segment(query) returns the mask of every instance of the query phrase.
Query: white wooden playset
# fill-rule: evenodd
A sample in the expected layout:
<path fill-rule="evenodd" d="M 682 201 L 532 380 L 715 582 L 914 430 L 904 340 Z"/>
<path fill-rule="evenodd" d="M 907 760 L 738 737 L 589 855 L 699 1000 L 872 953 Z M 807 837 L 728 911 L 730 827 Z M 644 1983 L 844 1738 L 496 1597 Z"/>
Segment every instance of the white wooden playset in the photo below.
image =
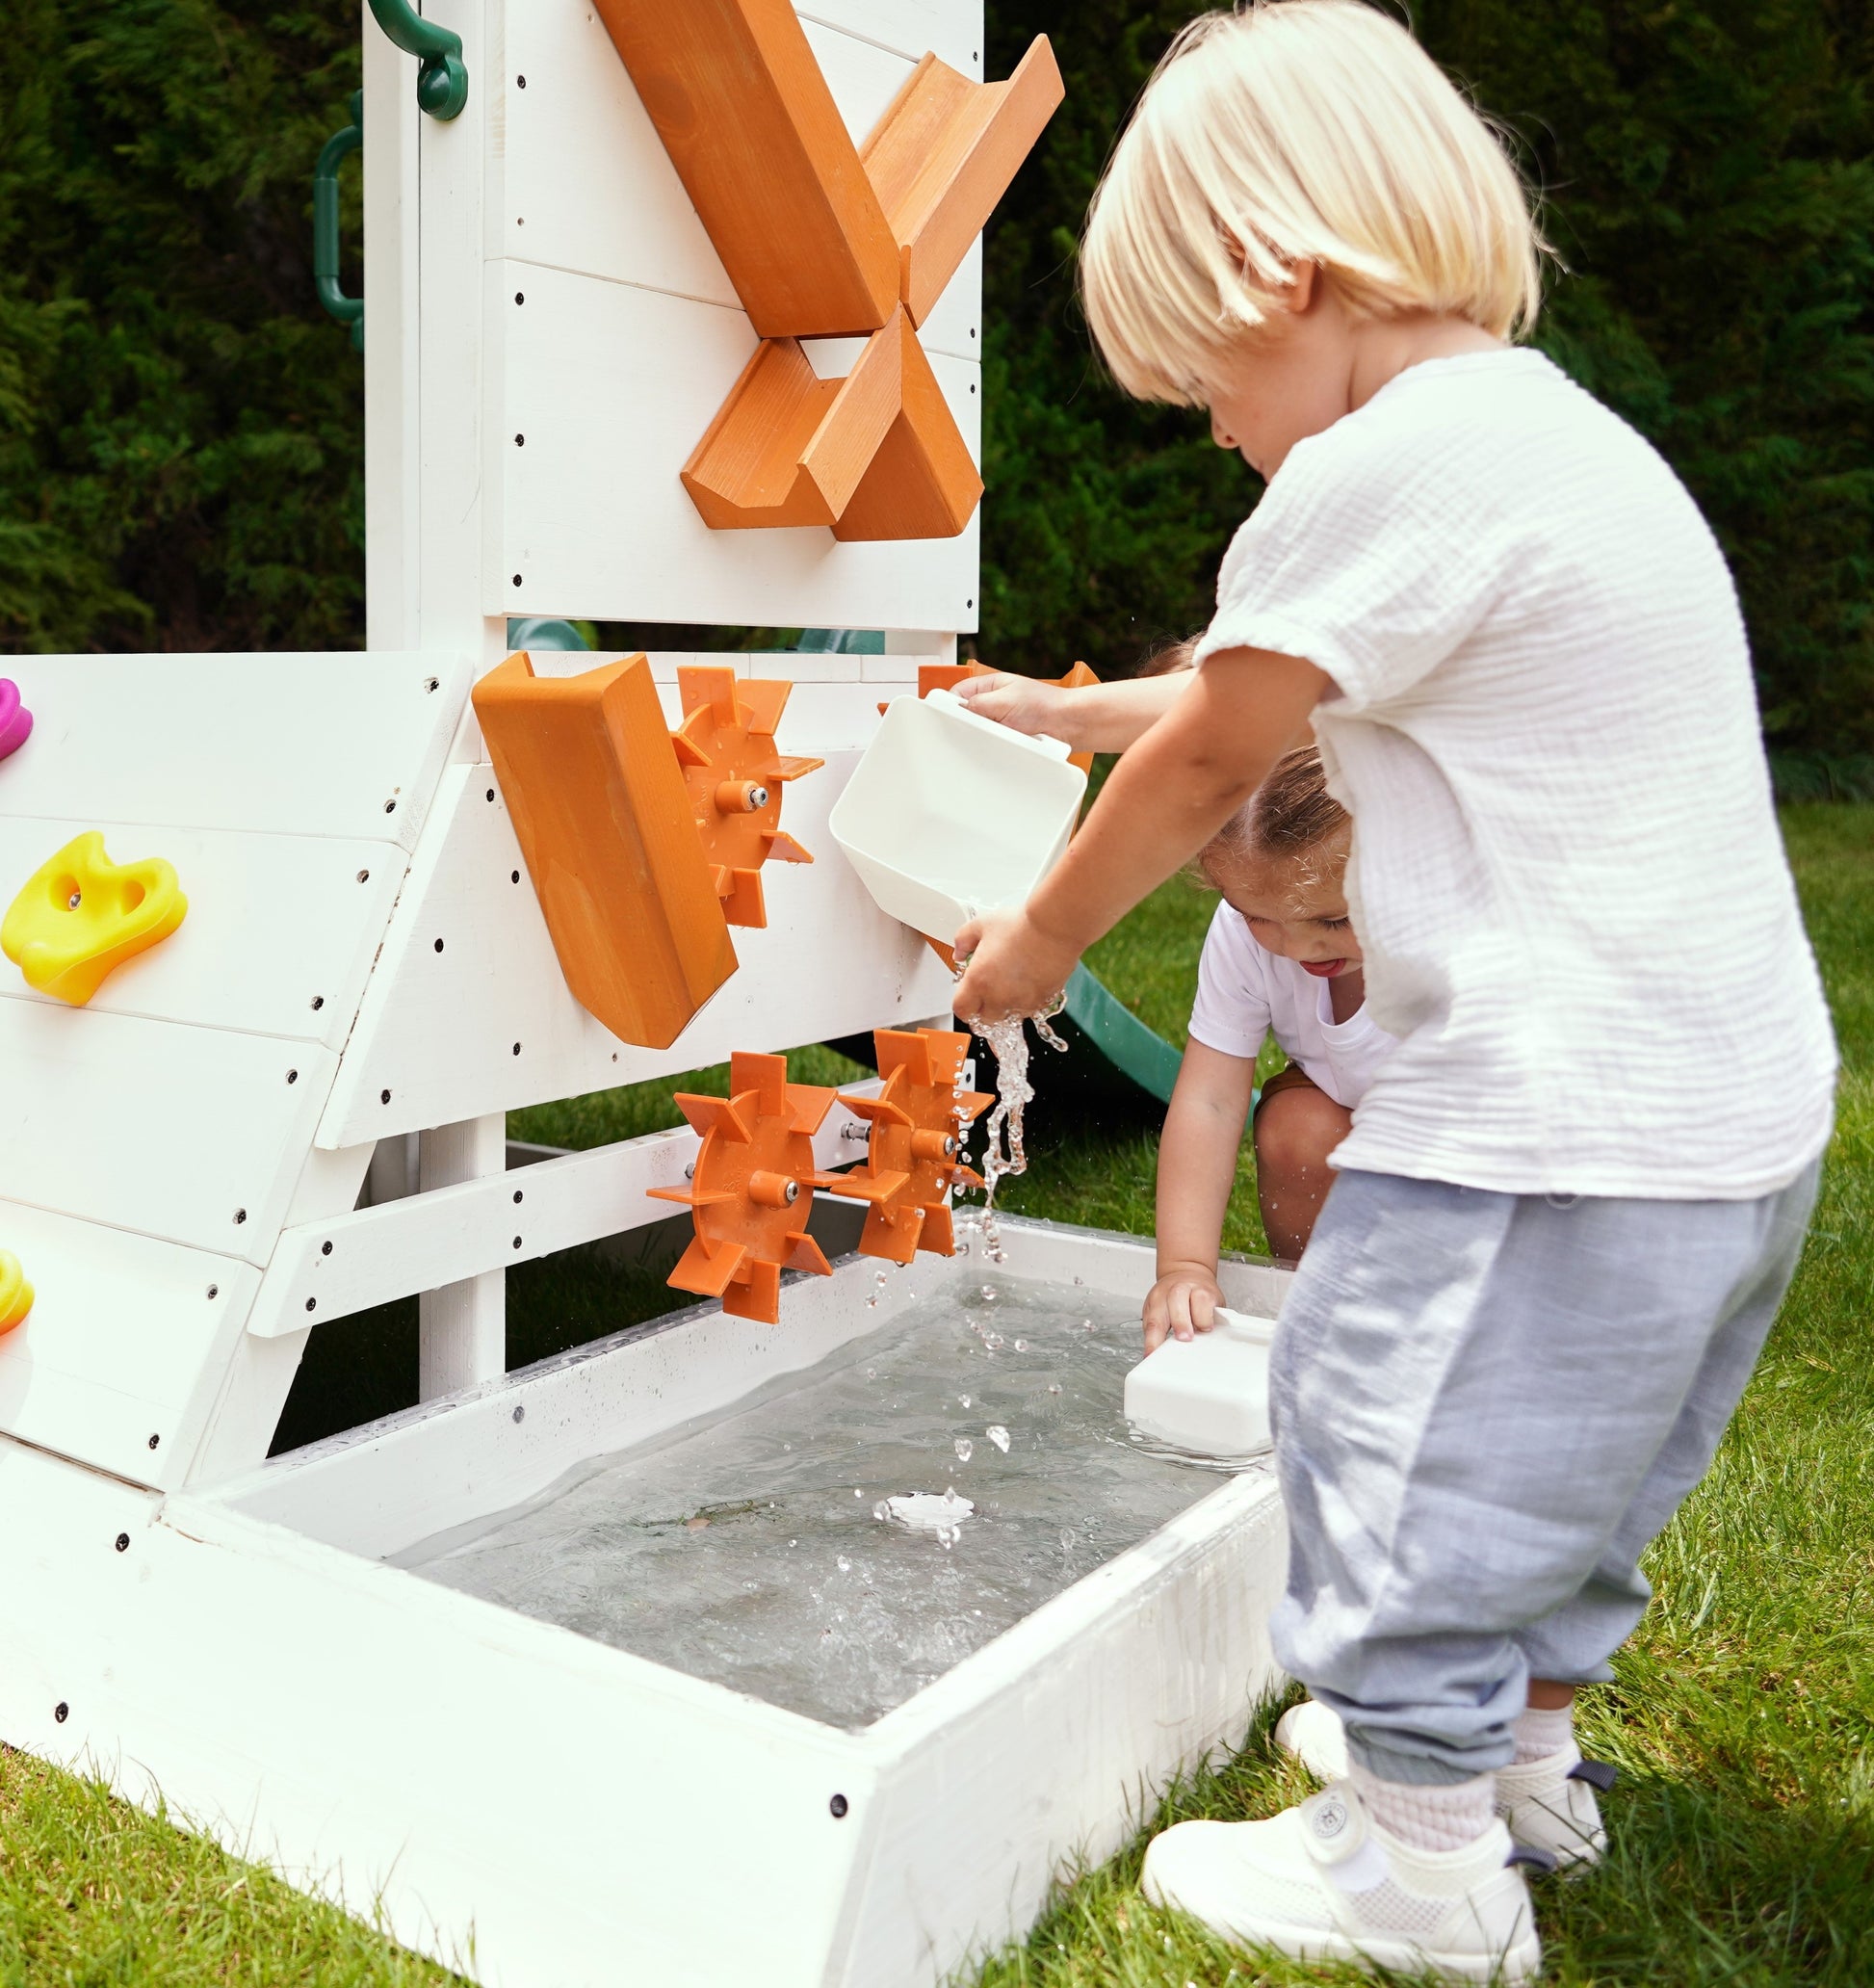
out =
<path fill-rule="evenodd" d="M 1263 1626 L 1285 1555 L 1279 1504 L 1266 1478 L 1236 1476 L 864 1730 L 836 1729 L 387 1566 L 411 1542 L 531 1498 L 586 1459 L 629 1449 L 888 1325 L 904 1300 L 857 1254 L 817 1276 L 710 1262 L 723 1297 L 508 1373 L 503 1323 L 506 1267 L 669 1216 L 698 1161 L 692 1128 L 508 1168 L 507 1111 L 879 1028 L 948 1030 L 949 973 L 923 937 L 877 907 L 827 824 L 880 719 L 976 619 L 980 221 L 1047 114 L 1050 58 L 985 92 L 978 0 L 429 0 L 422 73 L 373 22 L 409 10 L 378 0 L 364 16 L 369 648 L 364 654 L 13 658 L 0 700 L 0 898 L 11 899 L 0 1005 L 0 1738 L 152 1801 L 488 1983 L 935 1982 L 1032 1922 L 1064 1861 L 1113 1849 L 1146 1789 L 1237 1733 L 1271 1671 Z M 584 883 L 542 786 L 495 723 L 509 615 L 887 630 L 884 655 L 534 656 L 519 695 L 563 703 L 577 742 L 648 756 L 619 849 L 643 855 L 629 947 L 575 997 Z M 858 301 L 794 323 L 736 262 L 735 144 L 706 88 L 721 34 L 741 35 L 775 97 L 742 121 L 848 203 L 823 222 L 850 249 Z M 410 1293 L 421 1295 L 421 1404 L 386 1421 L 267 1460 L 309 1333 Z M 726 681 L 768 714 L 786 789 L 744 777 L 710 789 L 787 863 L 705 858 L 669 732 Z M 1153 1253 L 1137 1241 L 1011 1219 L 1006 1271 L 1142 1296 Z M 836 1111 L 810 1136 L 819 1171 L 868 1159 L 867 1125 Z M 1233 1304 L 1272 1317 L 1280 1274 L 1238 1264 L 1223 1276 Z M 931 1226 L 919 1260 L 924 1293 L 978 1270 Z M 791 220 L 757 204 L 746 225 L 772 244 Z M 838 115 L 815 127 L 808 67 Z"/>

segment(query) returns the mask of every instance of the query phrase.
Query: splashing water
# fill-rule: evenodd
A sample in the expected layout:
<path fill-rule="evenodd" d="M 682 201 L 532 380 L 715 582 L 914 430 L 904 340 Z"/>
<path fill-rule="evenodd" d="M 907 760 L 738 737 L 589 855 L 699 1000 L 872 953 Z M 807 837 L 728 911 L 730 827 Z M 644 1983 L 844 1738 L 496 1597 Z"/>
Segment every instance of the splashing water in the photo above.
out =
<path fill-rule="evenodd" d="M 1065 1051 L 1068 1045 L 1048 1024 L 1066 1006 L 1064 993 L 1035 1014 L 1026 1017 L 1008 1015 L 993 1022 L 978 1022 L 973 1026 L 997 1059 L 998 1100 L 984 1126 L 983 1201 L 965 1217 L 963 1227 L 979 1236 L 984 1256 L 998 1265 L 1005 1261 L 994 1206 L 998 1185 L 1004 1176 L 1021 1174 L 1026 1171 L 1025 1110 L 1035 1094 L 1028 1078 L 1029 1048 L 1024 1023 L 1032 1021 L 1039 1038 L 1056 1051 Z"/>

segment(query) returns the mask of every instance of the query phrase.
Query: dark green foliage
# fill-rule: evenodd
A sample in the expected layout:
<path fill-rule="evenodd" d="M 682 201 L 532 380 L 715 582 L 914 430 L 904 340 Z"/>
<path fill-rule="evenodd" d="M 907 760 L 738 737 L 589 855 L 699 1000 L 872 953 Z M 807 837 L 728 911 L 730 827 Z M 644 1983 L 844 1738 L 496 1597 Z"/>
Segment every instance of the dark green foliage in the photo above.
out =
<path fill-rule="evenodd" d="M 0 83 L 0 646 L 16 649 L 353 647 L 362 637 L 362 413 L 360 359 L 313 301 L 310 169 L 359 80 L 358 7 L 341 0 L 218 5 L 212 0 L 117 0 L 92 8 L 12 0 Z M 358 289 L 356 168 L 347 170 L 347 289 Z"/>
<path fill-rule="evenodd" d="M 1718 0 L 1640 8 L 1584 0 L 1423 0 L 1415 22 L 1433 53 L 1517 133 L 1568 274 L 1556 275 L 1539 342 L 1653 439 L 1681 472 L 1715 526 L 1737 573 L 1757 658 L 1766 726 L 1798 787 L 1838 793 L 1860 784 L 1851 757 L 1874 746 L 1874 484 L 1870 403 L 1874 398 L 1874 172 L 1873 29 L 1865 0 Z M 1084 654 L 1100 667 L 1128 666 L 1144 639 L 1207 619 L 1216 558 L 1256 493 L 1249 473 L 1210 447 L 1202 416 L 1127 405 L 1093 364 L 1073 291 L 1075 237 L 1114 134 L 1186 7 L 1124 0 L 1002 0 L 991 8 L 990 66 L 1002 74 L 1035 32 L 1054 35 L 1069 97 L 992 227 L 988 264 L 989 455 L 982 654 L 1036 671 Z"/>
<path fill-rule="evenodd" d="M 0 647 L 348 646 L 360 638 L 361 588 L 360 362 L 311 297 L 309 173 L 357 78 L 358 7 L 341 0 L 117 0 L 89 12 L 13 0 L 0 90 Z M 1669 0 L 1644 9 L 1590 0 L 1422 0 L 1417 23 L 1433 51 L 1516 129 L 1564 262 L 1541 336 L 1549 351 L 1660 444 L 1704 503 L 1734 563 L 1751 623 L 1779 777 L 1791 793 L 1854 794 L 1874 782 L 1874 456 L 1870 452 L 1874 29 L 1866 0 Z M 1054 35 L 1070 95 L 993 225 L 988 269 L 988 414 L 982 653 L 1022 667 L 1128 667 L 1150 641 L 1206 619 L 1217 557 L 1256 493 L 1247 471 L 1209 444 L 1202 416 L 1125 403 L 1092 359 L 1073 291 L 1075 245 L 1090 191 L 1131 101 L 1189 6 L 1156 0 L 990 0 L 989 73 L 1004 74 L 1034 32 Z M 348 170 L 346 241 L 356 245 L 355 168 Z"/>

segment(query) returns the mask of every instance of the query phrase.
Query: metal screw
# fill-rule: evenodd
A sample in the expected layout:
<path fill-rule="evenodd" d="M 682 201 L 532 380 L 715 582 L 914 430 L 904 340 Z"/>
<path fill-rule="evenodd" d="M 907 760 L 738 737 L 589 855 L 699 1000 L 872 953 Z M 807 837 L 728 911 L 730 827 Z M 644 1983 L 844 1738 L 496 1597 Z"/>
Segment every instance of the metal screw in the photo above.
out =
<path fill-rule="evenodd" d="M 370 872 L 366 869 L 356 873 L 356 881 L 361 884 L 366 883 L 369 879 Z"/>
<path fill-rule="evenodd" d="M 520 1204 L 523 1200 L 523 1191 L 518 1190 L 513 1192 L 512 1199 L 516 1205 Z"/>
<path fill-rule="evenodd" d="M 329 1256 L 332 1252 L 334 1244 L 328 1240 L 323 1243 L 321 1252 L 323 1256 Z"/>
<path fill-rule="evenodd" d="M 522 1044 L 517 1041 L 512 1046 L 512 1055 L 518 1057 L 522 1051 Z"/>
<path fill-rule="evenodd" d="M 510 873 L 510 881 L 516 885 L 520 880 L 520 873 L 517 869 Z"/>
<path fill-rule="evenodd" d="M 846 1797 L 842 1793 L 834 1793 L 829 1802 L 829 1810 L 834 1819 L 843 1819 L 848 1813 L 849 1805 Z"/>
<path fill-rule="evenodd" d="M 517 1235 L 512 1240 L 512 1246 L 516 1249 L 521 1248 L 523 1243 L 523 1238 Z"/>
<path fill-rule="evenodd" d="M 152 1452 L 158 1449 L 160 1442 L 159 1434 L 152 1433 L 147 1440 L 147 1447 Z"/>
<path fill-rule="evenodd" d="M 439 679 L 432 676 L 426 679 L 425 686 L 426 693 L 433 693 L 439 687 Z"/>
<path fill-rule="evenodd" d="M 391 1100 L 391 1093 L 390 1089 L 386 1088 L 380 1091 L 380 1102 L 386 1106 Z"/>
<path fill-rule="evenodd" d="M 233 1218 L 236 1225 L 244 1224 L 247 1217 L 247 1213 L 244 1207 L 235 1211 Z"/>
<path fill-rule="evenodd" d="M 305 1302 L 305 1308 L 308 1313 L 313 1312 L 316 1308 L 317 1299 L 309 1296 Z"/>
<path fill-rule="evenodd" d="M 485 795 L 485 798 L 490 804 L 496 799 L 496 790 L 492 788 L 486 790 Z M 516 584 L 519 584 L 517 576 Z"/>
<path fill-rule="evenodd" d="M 324 997 L 317 995 L 312 998 L 311 1008 L 315 1011 L 322 1009 L 324 1005 Z"/>
<path fill-rule="evenodd" d="M 512 1411 L 512 1422 L 517 1425 L 524 1421 L 525 1411 L 524 1405 L 516 1405 Z"/>
<path fill-rule="evenodd" d="M 525 437 L 524 433 L 517 432 L 514 436 L 516 447 L 525 447 Z"/>
<path fill-rule="evenodd" d="M 207 1288 L 206 1296 L 211 1301 L 219 1296 L 219 1285 L 211 1283 Z"/>
<path fill-rule="evenodd" d="M 387 814 L 394 812 L 397 805 L 395 798 L 386 800 L 383 811 Z"/>
<path fill-rule="evenodd" d="M 439 937 L 434 942 L 434 950 L 437 954 L 441 954 L 445 949 L 445 943 L 443 939 Z"/>
<path fill-rule="evenodd" d="M 527 80 L 524 74 L 517 76 L 517 87 L 524 90 L 527 86 Z"/>
<path fill-rule="evenodd" d="M 290 1085 L 296 1083 L 299 1075 L 297 1069 L 290 1069 L 286 1076 L 286 1082 Z"/>
<path fill-rule="evenodd" d="M 62 1724 L 67 1719 L 69 1708 L 65 1702 L 62 1701 L 56 1705 L 54 1713 L 55 1721 Z"/>
<path fill-rule="evenodd" d="M 130 1543 L 130 1538 L 128 1532 L 120 1532 L 116 1539 L 115 1546 L 117 1553 L 121 1554 L 127 1551 Z"/>

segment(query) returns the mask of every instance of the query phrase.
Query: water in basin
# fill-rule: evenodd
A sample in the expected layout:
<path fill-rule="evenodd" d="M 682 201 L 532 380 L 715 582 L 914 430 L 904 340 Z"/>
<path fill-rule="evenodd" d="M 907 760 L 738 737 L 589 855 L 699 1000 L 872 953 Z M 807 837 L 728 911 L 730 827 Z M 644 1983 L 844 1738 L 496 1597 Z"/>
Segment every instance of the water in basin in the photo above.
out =
<path fill-rule="evenodd" d="M 984 1265 L 958 1281 L 923 1261 L 892 1276 L 945 1278 L 945 1287 L 807 1372 L 781 1378 L 729 1410 L 634 1450 L 587 1463 L 527 1504 L 418 1544 L 396 1559 L 424 1577 L 839 1726 L 862 1726 L 903 1701 L 1021 1618 L 1205 1495 L 1215 1482 L 1132 1441 L 1122 1414 L 1122 1383 L 1140 1347 L 1137 1307 L 1076 1286 L 1021 1281 Z"/>

